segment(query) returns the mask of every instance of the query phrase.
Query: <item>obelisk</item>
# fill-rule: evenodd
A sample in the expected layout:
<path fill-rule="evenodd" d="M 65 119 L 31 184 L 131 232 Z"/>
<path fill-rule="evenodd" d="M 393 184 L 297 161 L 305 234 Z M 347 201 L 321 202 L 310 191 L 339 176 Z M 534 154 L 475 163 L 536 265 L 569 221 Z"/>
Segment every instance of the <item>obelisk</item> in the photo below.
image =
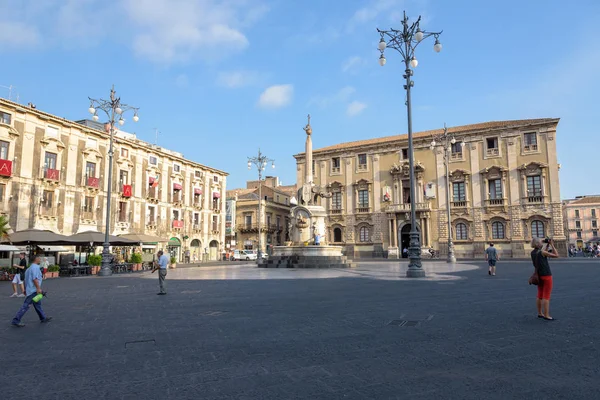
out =
<path fill-rule="evenodd" d="M 310 113 L 308 116 L 308 122 L 304 129 L 307 135 L 305 147 L 306 162 L 305 175 L 305 183 L 312 183 L 313 179 L 313 173 L 312 169 L 313 165 L 312 160 L 312 138 L 311 140 L 312 129 L 310 125 Z"/>

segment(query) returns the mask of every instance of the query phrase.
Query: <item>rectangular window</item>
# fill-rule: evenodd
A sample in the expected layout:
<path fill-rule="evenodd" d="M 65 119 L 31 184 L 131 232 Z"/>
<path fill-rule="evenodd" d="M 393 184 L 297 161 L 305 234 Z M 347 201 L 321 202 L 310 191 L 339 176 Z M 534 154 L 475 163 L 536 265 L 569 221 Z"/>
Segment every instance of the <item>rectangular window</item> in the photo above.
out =
<path fill-rule="evenodd" d="M 0 111 L 0 123 L 8 125 L 10 125 L 11 121 L 11 114 L 10 114 Z"/>
<path fill-rule="evenodd" d="M 598 232 L 597 230 L 593 230 L 592 233 L 593 236 L 596 237 L 598 236 Z"/>
<path fill-rule="evenodd" d="M 334 192 L 332 195 L 332 209 L 337 210 L 341 210 L 342 206 L 342 193 L 340 192 Z"/>
<path fill-rule="evenodd" d="M 155 224 L 156 220 L 156 208 L 154 207 L 150 206 L 148 207 L 147 218 L 147 224 Z"/>
<path fill-rule="evenodd" d="M 158 164 L 158 160 L 157 157 L 153 156 L 149 156 L 149 164 L 153 165 L 157 165 Z"/>
<path fill-rule="evenodd" d="M 91 162 L 86 162 L 86 177 L 89 178 L 95 178 L 96 176 L 96 164 Z"/>
<path fill-rule="evenodd" d="M 407 160 L 409 159 L 409 155 L 408 150 L 409 149 L 405 148 L 401 150 L 402 160 Z"/>
<path fill-rule="evenodd" d="M 213 178 L 213 182 L 217 183 L 219 182 L 219 178 L 218 176 L 214 176 Z"/>
<path fill-rule="evenodd" d="M 121 157 L 126 158 L 130 157 L 129 156 L 129 150 L 126 148 L 121 148 Z"/>
<path fill-rule="evenodd" d="M 359 207 L 363 208 L 365 207 L 369 207 L 369 194 L 368 190 L 360 190 L 359 189 L 358 194 Z"/>
<path fill-rule="evenodd" d="M 369 242 L 369 231 L 367 227 L 361 227 L 359 230 L 359 238 L 360 242 Z"/>
<path fill-rule="evenodd" d="M 581 228 L 581 222 L 579 221 L 575 221 L 576 228 Z"/>
<path fill-rule="evenodd" d="M 198 170 L 196 170 L 195 173 L 195 177 L 198 178 L 202 178 L 202 172 Z"/>
<path fill-rule="evenodd" d="M 267 227 L 270 227 L 271 226 L 272 218 L 271 214 L 267 214 L 266 218 L 267 220 Z"/>
<path fill-rule="evenodd" d="M 582 238 L 582 233 L 583 232 L 579 231 L 577 233 L 577 238 L 580 239 Z"/>
<path fill-rule="evenodd" d="M 486 147 L 487 145 L 486 154 L 489 156 L 494 156 L 499 155 L 499 151 L 498 138 L 487 138 L 486 141 Z"/>
<path fill-rule="evenodd" d="M 466 201 L 465 183 L 463 182 L 457 182 L 453 183 L 453 201 L 456 202 L 462 202 Z"/>
<path fill-rule="evenodd" d="M 502 199 L 503 196 L 502 191 L 502 187 L 501 180 L 499 179 L 489 180 L 489 199 L 492 200 L 497 200 Z"/>
<path fill-rule="evenodd" d="M 178 164 L 173 164 L 173 171 L 176 172 L 180 172 L 181 170 L 181 166 Z"/>
<path fill-rule="evenodd" d="M 312 161 L 312 167 L 313 175 L 316 175 L 316 163 L 314 159 Z"/>
<path fill-rule="evenodd" d="M 361 153 L 363 154 L 358 154 L 357 159 L 358 157 L 358 168 L 359 170 L 363 170 L 367 169 L 367 154 L 365 153 Z"/>
<path fill-rule="evenodd" d="M 580 212 L 579 210 L 575 210 L 575 218 L 579 218 L 580 216 Z"/>
<path fill-rule="evenodd" d="M 0 159 L 7 160 L 8 160 L 9 154 L 9 147 L 10 143 L 6 141 L 0 141 Z"/>
<path fill-rule="evenodd" d="M 596 218 L 596 209 L 592 209 L 591 212 L 591 214 L 592 218 Z"/>
<path fill-rule="evenodd" d="M 537 175 L 538 176 L 528 176 L 527 179 L 527 184 L 528 196 L 542 196 L 541 176 Z"/>
<path fill-rule="evenodd" d="M 252 223 L 252 215 L 245 215 L 245 224 L 247 228 L 251 227 Z"/>
<path fill-rule="evenodd" d="M 125 185 L 129 184 L 128 175 L 128 171 L 124 170 L 120 170 L 119 173 L 119 183 L 123 185 Z"/>
<path fill-rule="evenodd" d="M 175 221 L 179 221 L 180 217 L 179 219 L 179 210 L 173 210 L 172 213 L 172 219 Z"/>
<path fill-rule="evenodd" d="M 200 205 L 201 203 L 201 195 L 197 193 L 195 193 L 194 196 L 194 204 L 196 205 Z"/>
<path fill-rule="evenodd" d="M 198 213 L 194 213 L 193 216 L 193 223 L 195 227 L 199 227 L 200 223 L 200 214 Z"/>
<path fill-rule="evenodd" d="M 281 226 L 281 218 L 282 217 L 278 216 L 276 218 L 276 227 L 279 229 Z"/>
<path fill-rule="evenodd" d="M 454 155 L 458 155 L 462 156 L 463 149 L 462 142 L 458 142 L 451 144 L 451 154 Z"/>
<path fill-rule="evenodd" d="M 86 196 L 84 199 L 84 206 L 83 208 L 84 212 L 93 212 L 94 208 L 94 198 L 92 197 Z"/>
<path fill-rule="evenodd" d="M 331 172 L 334 173 L 339 173 L 341 169 L 341 161 L 340 157 L 333 157 L 331 163 Z"/>
<path fill-rule="evenodd" d="M 56 170 L 57 168 L 57 154 L 48 152 L 45 153 L 45 158 L 44 165 L 47 169 L 51 169 Z"/>
<path fill-rule="evenodd" d="M 218 216 L 214 215 L 212 218 L 212 230 L 214 231 L 218 231 Z"/>
<path fill-rule="evenodd" d="M 534 131 L 530 133 L 525 133 L 524 136 L 524 151 L 536 151 L 538 148 L 537 139 L 537 135 Z"/>
<path fill-rule="evenodd" d="M 592 224 L 592 228 L 597 228 L 597 222 L 596 220 L 592 220 L 591 222 Z"/>
<path fill-rule="evenodd" d="M 119 212 L 118 210 L 119 216 L 119 222 L 127 222 L 127 202 L 119 202 Z"/>
<path fill-rule="evenodd" d="M 44 208 L 49 209 L 53 207 L 54 203 L 54 192 L 45 190 L 44 189 L 42 198 L 43 206 Z"/>
<path fill-rule="evenodd" d="M 505 239 L 504 224 L 500 222 L 495 222 L 493 223 L 492 224 L 492 238 L 495 239 Z"/>
<path fill-rule="evenodd" d="M 5 197 L 6 187 L 6 185 L 4 184 L 0 184 L 0 202 L 3 202 Z"/>

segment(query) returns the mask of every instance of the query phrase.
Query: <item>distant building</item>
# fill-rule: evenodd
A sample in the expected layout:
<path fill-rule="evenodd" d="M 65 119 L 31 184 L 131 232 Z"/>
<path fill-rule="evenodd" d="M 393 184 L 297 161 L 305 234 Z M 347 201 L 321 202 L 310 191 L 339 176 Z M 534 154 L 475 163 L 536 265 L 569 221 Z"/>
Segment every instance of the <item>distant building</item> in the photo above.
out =
<path fill-rule="evenodd" d="M 261 188 L 261 216 L 258 215 L 259 189 L 259 181 L 247 181 L 247 189 L 232 189 L 227 191 L 227 201 L 232 203 L 235 216 L 232 220 L 232 227 L 226 238 L 226 243 L 230 244 L 229 249 L 241 249 L 258 250 L 259 234 L 261 237 L 262 251 L 270 254 L 272 246 L 283 245 L 287 241 L 289 214 L 291 208 L 290 199 L 290 194 L 279 189 L 277 177 L 266 177 Z M 259 217 L 260 219 L 260 233 L 259 230 Z"/>
<path fill-rule="evenodd" d="M 593 195 L 589 196 L 579 196 L 574 199 L 565 200 L 562 202 L 563 208 L 563 216 L 565 232 L 567 239 L 567 243 L 578 248 L 583 248 L 585 244 L 591 243 L 595 244 L 600 243 L 598 223 L 598 218 L 600 214 L 600 195 Z"/>
<path fill-rule="evenodd" d="M 452 237 L 457 258 L 483 257 L 486 243 L 494 242 L 502 257 L 528 257 L 531 236 L 553 236 L 560 250 L 566 252 L 555 137 L 559 119 L 546 118 L 526 120 L 489 122 L 448 128 L 448 132 L 456 137 L 457 143 L 451 147 L 449 187 L 445 181 L 444 156 L 439 147 L 432 151 L 430 146 L 433 136 L 441 134 L 442 129 L 414 133 L 417 223 L 423 246 L 438 249 L 442 257 L 446 255 L 448 238 L 446 188 L 450 190 Z M 318 200 L 328 211 L 326 242 L 344 246 L 349 257 L 397 257 L 409 245 L 410 217 L 410 190 L 407 134 L 338 144 L 313 151 L 313 182 L 333 193 L 331 198 Z M 298 187 L 303 184 L 305 172 L 305 153 L 296 154 Z"/>
<path fill-rule="evenodd" d="M 108 157 L 109 135 L 103 124 L 88 120 L 72 121 L 52 115 L 35 108 L 0 98 L 0 212 L 8 216 L 12 230 L 17 231 L 32 228 L 47 229 L 67 235 L 90 230 L 104 232 L 105 226 L 108 180 Z M 144 233 L 170 240 L 164 246 L 175 257 L 182 260 L 186 250 L 190 250 L 190 257 L 217 259 L 224 247 L 225 231 L 225 206 L 221 199 L 225 195 L 227 173 L 184 158 L 182 154 L 139 140 L 135 135 L 117 130 L 114 140 L 114 158 L 112 182 L 111 234 Z M 154 251 L 157 244 L 147 244 L 148 251 Z"/>

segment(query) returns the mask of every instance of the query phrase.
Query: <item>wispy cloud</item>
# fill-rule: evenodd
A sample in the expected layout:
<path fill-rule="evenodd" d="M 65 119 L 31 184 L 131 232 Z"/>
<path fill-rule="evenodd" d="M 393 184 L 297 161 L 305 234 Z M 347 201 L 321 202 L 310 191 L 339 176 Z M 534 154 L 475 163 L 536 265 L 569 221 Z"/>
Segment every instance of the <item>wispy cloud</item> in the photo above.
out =
<path fill-rule="evenodd" d="M 238 88 L 253 85 L 257 83 L 260 79 L 260 76 L 257 72 L 241 70 L 239 71 L 220 72 L 217 77 L 217 84 L 224 87 L 231 88 Z"/>
<path fill-rule="evenodd" d="M 331 105 L 337 103 L 343 102 L 348 100 L 356 91 L 354 87 L 350 86 L 345 86 L 338 91 L 332 94 L 326 95 L 321 95 L 315 96 L 308 101 L 308 106 L 312 106 L 315 105 L 321 108 L 326 108 Z"/>
<path fill-rule="evenodd" d="M 342 64 L 342 71 L 348 73 L 354 73 L 356 72 L 362 67 L 366 64 L 366 60 L 363 58 L 359 56 L 352 56 L 345 60 Z"/>
<path fill-rule="evenodd" d="M 275 109 L 284 107 L 290 104 L 292 101 L 294 89 L 292 84 L 283 84 L 279 85 L 274 85 L 269 87 L 263 91 L 259 98 L 258 105 L 259 107 L 267 109 Z"/>
<path fill-rule="evenodd" d="M 8 47 L 27 47 L 39 44 L 40 40 L 40 36 L 35 27 L 31 27 L 24 23 L 16 21 L 0 21 L 0 43 L 2 43 Z"/>
<path fill-rule="evenodd" d="M 356 116 L 360 114 L 367 108 L 367 104 L 362 102 L 357 101 L 353 101 L 348 105 L 347 110 L 346 112 L 348 116 L 352 117 Z"/>

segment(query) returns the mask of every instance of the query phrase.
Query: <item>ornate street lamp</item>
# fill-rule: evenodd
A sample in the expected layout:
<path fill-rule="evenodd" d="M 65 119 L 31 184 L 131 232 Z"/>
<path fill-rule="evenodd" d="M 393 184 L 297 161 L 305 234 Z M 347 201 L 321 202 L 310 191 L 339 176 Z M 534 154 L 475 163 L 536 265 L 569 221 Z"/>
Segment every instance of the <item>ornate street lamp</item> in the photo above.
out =
<path fill-rule="evenodd" d="M 433 137 L 430 148 L 434 152 L 438 143 L 442 149 L 443 153 L 445 169 L 446 201 L 447 206 L 446 210 L 447 214 L 448 245 L 448 250 L 447 263 L 455 263 L 456 261 L 452 239 L 451 207 L 450 196 L 449 165 L 450 160 L 452 153 L 452 146 L 456 144 L 456 139 L 453 134 L 448 136 L 448 131 L 446 126 L 444 123 L 444 130 L 443 134 Z M 461 150 L 464 148 L 465 144 L 464 140 L 460 141 Z"/>
<path fill-rule="evenodd" d="M 403 27 L 400 31 L 395 29 L 385 30 L 376 29 L 380 35 L 380 41 L 378 47 L 381 53 L 379 60 L 381 67 L 387 63 L 384 53 L 386 48 L 394 49 L 400 53 L 405 64 L 405 72 L 403 76 L 406 81 L 404 88 L 407 94 L 406 107 L 407 105 L 408 127 L 410 182 L 411 223 L 409 252 L 409 266 L 407 272 L 407 277 L 424 277 L 425 273 L 422 267 L 421 258 L 421 247 L 420 234 L 417 230 L 416 217 L 416 185 L 414 173 L 414 155 L 412 129 L 411 102 L 411 87 L 415 86 L 411 78 L 413 74 L 412 68 L 417 67 L 418 62 L 415 56 L 416 47 L 425 39 L 431 36 L 435 37 L 434 50 L 439 53 L 442 48 L 439 37 L 442 32 L 427 32 L 420 29 L 421 16 L 416 21 L 410 25 L 405 11 L 402 22 Z"/>
<path fill-rule="evenodd" d="M 248 157 L 248 169 L 251 170 L 254 164 L 257 168 L 258 172 L 259 184 L 258 215 L 257 219 L 258 225 L 258 240 L 257 263 L 259 263 L 262 259 L 261 217 L 262 191 L 262 172 L 266 169 L 266 165 L 270 162 L 272 168 L 275 168 L 274 160 L 270 159 L 261 153 L 259 148 L 257 157 Z"/>
<path fill-rule="evenodd" d="M 111 89 L 109 100 L 89 98 L 90 102 L 90 106 L 88 110 L 94 121 L 98 121 L 99 117 L 96 111 L 101 110 L 105 112 L 109 119 L 110 129 L 109 164 L 108 178 L 107 201 L 106 223 L 105 230 L 105 239 L 103 245 L 101 268 L 98 272 L 98 276 L 108 276 L 112 274 L 110 253 L 109 249 L 110 245 L 109 239 L 110 229 L 111 201 L 112 191 L 113 150 L 113 142 L 115 122 L 122 126 L 126 122 L 121 115 L 130 110 L 134 111 L 133 121 L 138 123 L 139 119 L 138 112 L 139 108 L 127 105 L 122 103 L 119 97 L 117 97 L 113 85 Z"/>

